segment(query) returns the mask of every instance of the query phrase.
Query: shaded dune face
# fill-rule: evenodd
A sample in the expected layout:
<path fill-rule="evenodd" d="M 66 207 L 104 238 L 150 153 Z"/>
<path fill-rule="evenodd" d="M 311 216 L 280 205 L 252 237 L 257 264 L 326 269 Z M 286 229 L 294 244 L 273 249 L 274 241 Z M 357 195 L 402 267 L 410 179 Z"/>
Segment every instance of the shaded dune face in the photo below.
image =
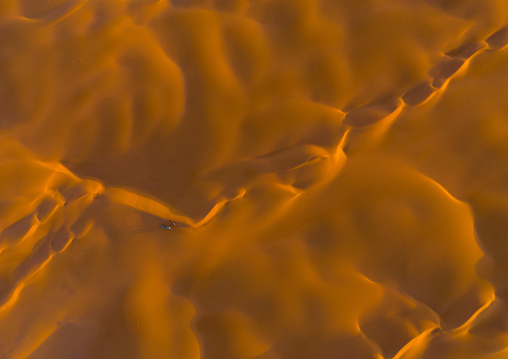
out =
<path fill-rule="evenodd" d="M 78 0 L 0 0 L 0 305 L 0 359 L 77 358 L 282 359 L 374 358 L 378 359 L 507 358 L 508 295 L 506 234 L 508 230 L 508 108 L 505 100 L 508 65 L 508 7 L 504 1 L 378 0 L 347 1 L 325 0 L 144 0 L 122 1 Z"/>

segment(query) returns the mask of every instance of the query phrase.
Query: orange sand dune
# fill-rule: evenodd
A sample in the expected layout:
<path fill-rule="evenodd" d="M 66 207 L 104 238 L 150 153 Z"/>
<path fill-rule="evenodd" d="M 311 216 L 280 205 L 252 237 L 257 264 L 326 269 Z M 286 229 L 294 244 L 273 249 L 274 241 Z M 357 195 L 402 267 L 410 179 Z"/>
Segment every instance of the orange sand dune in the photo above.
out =
<path fill-rule="evenodd" d="M 161 359 L 372 359 L 508 359 L 508 108 L 506 101 L 508 70 L 508 3 L 503 0 L 357 0 L 0 0 L 0 359 Z"/>

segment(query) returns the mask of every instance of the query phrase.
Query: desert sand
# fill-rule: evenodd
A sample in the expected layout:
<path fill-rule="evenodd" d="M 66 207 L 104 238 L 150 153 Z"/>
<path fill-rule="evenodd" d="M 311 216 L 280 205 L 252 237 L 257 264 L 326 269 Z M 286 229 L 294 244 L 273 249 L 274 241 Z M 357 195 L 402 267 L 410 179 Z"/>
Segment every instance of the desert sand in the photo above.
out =
<path fill-rule="evenodd" d="M 0 359 L 8 359 L 449 359 L 508 359 L 508 2 L 497 0 L 0 0 Z"/>

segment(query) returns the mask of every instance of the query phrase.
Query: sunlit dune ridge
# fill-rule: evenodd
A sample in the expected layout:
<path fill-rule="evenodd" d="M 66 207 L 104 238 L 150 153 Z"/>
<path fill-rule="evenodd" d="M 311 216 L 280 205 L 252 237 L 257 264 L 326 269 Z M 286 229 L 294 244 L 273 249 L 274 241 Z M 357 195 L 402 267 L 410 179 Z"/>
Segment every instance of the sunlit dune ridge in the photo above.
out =
<path fill-rule="evenodd" d="M 508 70 L 508 5 L 507 1 L 382 0 L 0 0 L 0 358 L 57 359 L 169 358 L 182 359 L 441 359 L 508 359 L 508 108 L 506 101 Z"/>

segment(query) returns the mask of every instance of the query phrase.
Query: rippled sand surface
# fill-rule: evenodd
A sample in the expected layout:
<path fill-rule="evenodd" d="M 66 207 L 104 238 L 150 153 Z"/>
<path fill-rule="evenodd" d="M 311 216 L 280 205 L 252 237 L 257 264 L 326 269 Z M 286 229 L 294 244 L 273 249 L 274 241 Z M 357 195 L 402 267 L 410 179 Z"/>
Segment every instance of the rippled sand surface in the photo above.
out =
<path fill-rule="evenodd" d="M 0 358 L 59 359 L 326 359 L 387 358 L 404 359 L 507 359 L 508 351 L 508 3 L 503 0 L 72 0 L 0 0 Z"/>

